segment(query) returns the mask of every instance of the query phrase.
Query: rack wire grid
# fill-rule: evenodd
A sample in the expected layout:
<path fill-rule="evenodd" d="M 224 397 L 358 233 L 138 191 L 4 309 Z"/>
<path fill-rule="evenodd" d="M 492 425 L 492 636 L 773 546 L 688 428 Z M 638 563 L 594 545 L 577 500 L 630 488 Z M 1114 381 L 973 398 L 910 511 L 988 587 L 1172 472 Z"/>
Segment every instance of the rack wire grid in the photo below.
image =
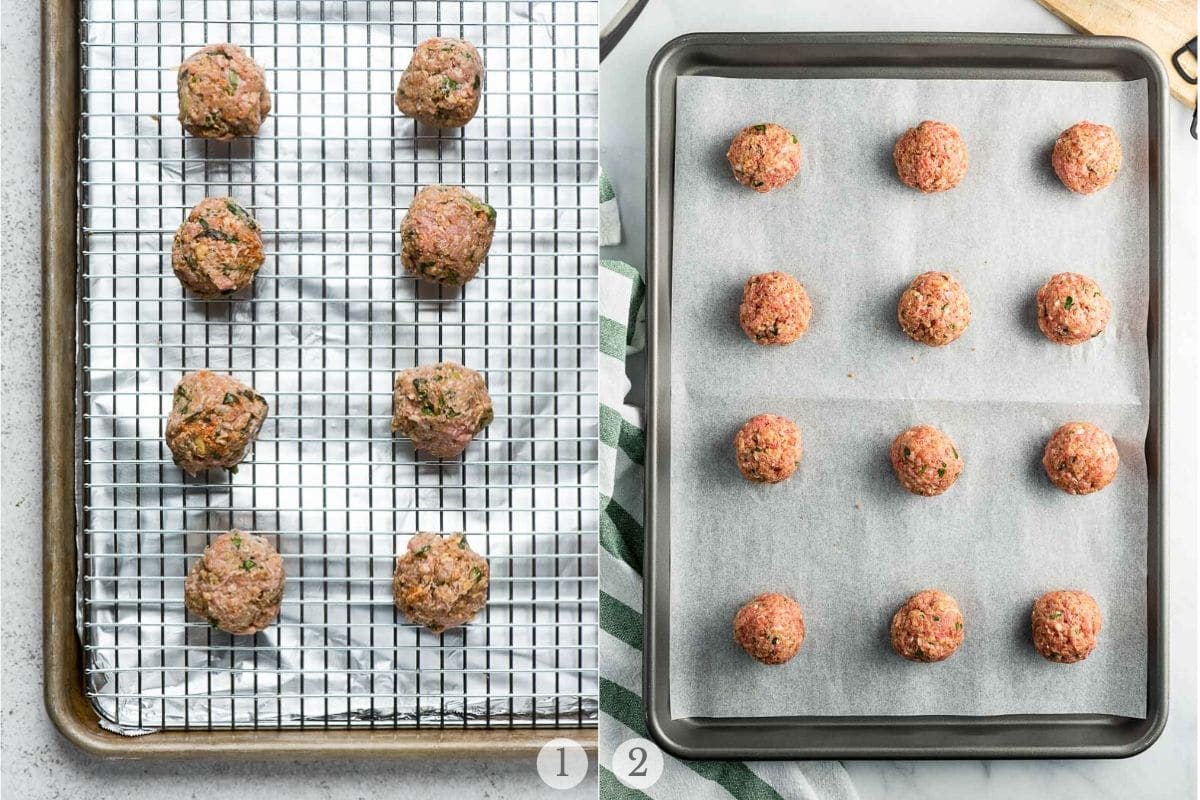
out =
<path fill-rule="evenodd" d="M 595 2 L 313 0 L 87 0 L 81 4 L 79 499 L 79 626 L 85 652 L 85 687 L 105 727 L 129 733 L 160 729 L 385 727 L 591 727 L 596 723 L 597 665 L 597 31 Z M 162 438 L 173 386 L 184 373 L 202 368 L 231 373 L 267 397 L 271 412 L 251 456 L 234 476 L 216 471 L 191 479 L 173 464 Z M 288 575 L 280 619 L 256 637 L 231 637 L 184 611 L 185 573 L 212 537 L 232 527 L 264 533 L 277 542 Z M 441 290 L 405 277 L 398 258 L 398 225 L 415 191 L 430 183 L 463 184 L 497 208 L 497 234 L 481 275 L 460 290 Z M 441 360 L 457 360 L 485 375 L 497 417 L 458 460 L 430 460 L 390 434 L 391 389 L 398 370 Z M 393 560 L 418 531 L 466 531 L 471 547 L 486 556 L 493 571 L 488 606 L 474 622 L 438 635 L 405 622 L 393 607 Z M 223 143 L 187 137 L 176 122 L 176 67 L 206 42 L 237 42 L 265 68 L 274 106 L 257 137 Z M 173 232 L 196 202 L 208 195 L 233 195 L 261 224 L 267 259 L 250 291 L 204 303 L 184 294 L 169 265 Z M 480 113 L 460 131 L 427 129 L 395 111 L 392 93 L 416 43 L 435 35 L 462 37 L 476 43 L 487 70 Z"/>

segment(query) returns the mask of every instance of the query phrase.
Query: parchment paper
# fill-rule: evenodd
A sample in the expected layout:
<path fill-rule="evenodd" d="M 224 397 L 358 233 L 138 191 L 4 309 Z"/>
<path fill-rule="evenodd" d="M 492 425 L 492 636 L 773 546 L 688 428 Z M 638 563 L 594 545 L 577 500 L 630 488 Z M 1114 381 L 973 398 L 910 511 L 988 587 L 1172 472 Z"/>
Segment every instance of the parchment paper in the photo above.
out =
<path fill-rule="evenodd" d="M 1148 283 L 1147 109 L 1144 83 L 815 80 L 779 81 L 686 77 L 678 81 L 672 315 L 672 527 L 671 699 L 674 716 L 993 714 L 1079 712 L 1145 717 L 1147 479 L 1144 452 L 1150 390 L 1146 330 Z M 1114 435 L 1122 457 L 1118 478 L 1104 492 L 1072 497 L 1051 486 L 1039 464 L 1044 443 L 1056 426 L 1074 419 L 1091 420 Z M 746 277 L 772 268 L 790 272 L 805 284 L 815 309 L 808 334 L 787 348 L 756 347 L 738 329 L 737 309 Z M 895 610 L 911 593 L 934 586 L 954 595 L 965 613 L 966 643 L 949 661 L 932 665 L 908 663 L 891 652 L 886 629 Z M 1098 281 L 1113 305 L 1113 319 L 1102 337 L 1074 349 L 1049 343 L 1037 329 L 1033 295 L 1051 273 L 1081 270 Z M 1030 645 L 1028 612 L 1040 592 L 1081 587 L 1097 598 L 1105 620 L 1098 647 L 1088 660 L 1071 666 L 1047 662 Z M 957 343 L 934 350 L 906 339 L 895 322 L 896 301 L 914 274 L 931 269 L 950 271 L 972 298 L 973 322 Z M 926 197 L 898 183 L 890 157 L 896 137 L 925 118 L 956 124 L 970 149 L 970 170 L 958 189 Z M 752 662 L 732 640 L 731 621 L 740 604 L 769 589 L 794 595 L 805 610 L 808 635 L 798 656 L 785 667 L 767 667 Z M 1083 118 L 1112 125 L 1122 138 L 1125 164 L 1114 186 L 1092 197 L 1075 196 L 1057 182 L 1048 155 L 1059 132 Z M 733 182 L 724 155 L 731 137 L 746 124 L 775 121 L 797 134 L 804 150 L 802 172 L 793 183 L 764 197 Z M 936 499 L 908 495 L 892 476 L 887 450 L 895 434 L 919 422 L 934 424 L 954 438 L 966 468 L 950 491 Z M 796 475 L 780 486 L 755 486 L 739 477 L 731 440 L 745 419 L 760 412 L 784 413 L 802 426 L 805 454 Z"/>

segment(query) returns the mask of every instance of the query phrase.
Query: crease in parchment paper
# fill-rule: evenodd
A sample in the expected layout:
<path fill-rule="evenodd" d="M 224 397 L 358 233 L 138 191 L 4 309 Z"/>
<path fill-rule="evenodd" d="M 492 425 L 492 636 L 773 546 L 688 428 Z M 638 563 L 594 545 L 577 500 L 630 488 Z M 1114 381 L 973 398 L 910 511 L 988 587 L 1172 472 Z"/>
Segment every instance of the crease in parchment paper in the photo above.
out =
<path fill-rule="evenodd" d="M 845 80 L 739 80 L 691 76 L 678 79 L 672 270 L 671 588 L 671 708 L 674 717 L 1062 713 L 1145 716 L 1147 475 L 1144 452 L 1150 397 L 1146 328 L 1149 285 L 1147 111 L 1145 82 Z M 1122 459 L 1117 481 L 1099 494 L 1074 498 L 1052 487 L 1039 464 L 1044 443 L 1058 425 L 1076 419 L 1093 421 L 1114 435 Z M 893 612 L 910 594 L 932 586 L 956 596 L 965 616 L 965 643 L 949 661 L 930 665 L 908 663 L 891 652 L 886 631 Z M 793 274 L 806 286 L 814 308 L 809 331 L 786 348 L 757 347 L 738 329 L 737 308 L 746 277 L 776 268 Z M 1112 322 L 1100 338 L 1073 349 L 1052 344 L 1037 330 L 1033 295 L 1051 273 L 1079 270 L 1097 280 L 1113 304 Z M 1086 588 L 1101 605 L 1105 623 L 1095 653 L 1078 665 L 1051 664 L 1033 651 L 1028 616 L 1037 595 L 1058 588 Z M 960 340 L 937 350 L 909 341 L 896 326 L 896 300 L 911 278 L 927 269 L 952 272 L 970 294 L 974 319 Z M 924 196 L 898 183 L 890 155 L 897 136 L 926 118 L 956 125 L 970 150 L 970 169 L 959 188 Z M 808 635 L 798 656 L 786 666 L 768 667 L 752 662 L 732 640 L 731 620 L 740 605 L 761 591 L 789 592 L 804 608 Z M 1112 187 L 1088 198 L 1067 192 L 1052 172 L 1048 153 L 1060 131 L 1083 119 L 1112 125 L 1123 139 L 1124 169 Z M 902 491 L 891 472 L 887 449 L 896 433 L 919 422 L 937 425 L 954 439 L 966 465 L 960 480 L 940 498 L 920 498 Z M 796 475 L 779 486 L 750 485 L 735 469 L 731 438 L 746 418 L 765 411 L 793 417 L 802 428 L 805 453 Z M 735 183 L 723 154 L 742 126 L 775 121 L 797 134 L 803 149 L 801 172 L 791 184 L 765 196 Z"/>

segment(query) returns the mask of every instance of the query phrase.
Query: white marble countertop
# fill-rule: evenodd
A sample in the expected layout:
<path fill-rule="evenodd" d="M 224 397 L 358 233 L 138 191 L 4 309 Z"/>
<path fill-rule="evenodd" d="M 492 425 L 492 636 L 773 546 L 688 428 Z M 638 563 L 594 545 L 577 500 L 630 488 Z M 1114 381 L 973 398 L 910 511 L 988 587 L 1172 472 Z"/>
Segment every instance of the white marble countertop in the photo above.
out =
<path fill-rule="evenodd" d="M 534 800 L 544 798 L 595 798 L 597 785 L 594 759 L 587 779 L 571 792 L 551 790 L 537 775 L 533 758 L 504 760 L 279 762 L 117 762 L 98 760 L 74 748 L 57 734 L 45 713 L 42 700 L 41 591 L 41 305 L 39 164 L 40 160 L 40 24 L 37 4 L 3 0 L 3 211 L 2 318 L 3 444 L 0 448 L 3 470 L 1 560 L 3 567 L 3 706 L 0 769 L 5 797 L 14 799 L 155 800 L 206 797 L 230 798 L 268 796 L 298 800 L 366 798 L 487 798 L 494 800 Z"/>
<path fill-rule="evenodd" d="M 1118 761 L 1075 761 L 847 762 L 847 768 L 863 800 L 904 798 L 989 800 L 1054 797 L 1125 800 L 1136 798 L 1192 798 L 1196 793 L 1196 534 L 1197 386 L 1194 362 L 1197 345 L 1196 143 L 1187 132 L 1192 111 L 1171 100 L 1171 281 L 1171 401 L 1172 461 L 1169 478 L 1172 501 L 1170 528 L 1171 599 L 1170 714 L 1162 739 L 1142 755 Z M 605 61 L 601 73 L 601 159 L 620 200 L 624 238 L 621 246 L 602 249 L 602 257 L 620 259 L 639 266 L 644 262 L 645 80 L 650 60 L 664 43 L 683 33 L 704 31 L 965 31 L 1068 33 L 1072 30 L 1032 0 L 921 0 L 901 3 L 885 0 L 764 2 L 760 0 L 650 0 L 637 21 Z M 607 21 L 624 0 L 603 0 L 601 19 Z"/>

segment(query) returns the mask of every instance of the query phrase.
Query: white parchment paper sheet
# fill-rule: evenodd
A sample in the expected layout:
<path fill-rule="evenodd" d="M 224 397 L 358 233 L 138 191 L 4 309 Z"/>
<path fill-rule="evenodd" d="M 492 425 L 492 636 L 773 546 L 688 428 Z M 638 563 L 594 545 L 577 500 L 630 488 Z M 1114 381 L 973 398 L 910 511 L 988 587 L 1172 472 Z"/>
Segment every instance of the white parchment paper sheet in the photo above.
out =
<path fill-rule="evenodd" d="M 1146 333 L 1148 282 L 1147 108 L 1144 83 L 995 81 L 815 80 L 779 81 L 686 77 L 678 81 L 672 308 L 671 516 L 672 520 L 671 702 L 673 716 L 990 714 L 1091 712 L 1145 717 L 1147 479 L 1144 452 L 1150 390 Z M 1044 442 L 1060 423 L 1090 419 L 1114 435 L 1122 456 L 1119 477 L 1105 492 L 1072 498 L 1051 486 L 1039 465 Z M 1105 619 L 1099 647 L 1087 661 L 1070 666 L 1045 662 L 1030 645 L 1028 615 L 1036 595 L 1057 588 L 1085 588 L 1097 598 Z M 790 272 L 805 284 L 815 307 L 810 330 L 789 348 L 756 347 L 738 329 L 737 309 L 746 277 L 772 268 Z M 906 662 L 891 652 L 886 629 L 894 611 L 913 591 L 938 587 L 956 596 L 965 614 L 966 641 L 954 658 L 933 666 Z M 936 350 L 907 340 L 895 323 L 896 300 L 914 274 L 935 268 L 956 274 L 972 297 L 973 324 L 956 343 Z M 1102 337 L 1073 349 L 1048 343 L 1036 326 L 1033 295 L 1050 274 L 1071 269 L 1095 277 L 1113 304 L 1113 319 Z M 969 148 L 971 167 L 962 185 L 947 193 L 926 197 L 898 183 L 890 157 L 896 137 L 925 118 L 957 125 Z M 740 604 L 769 589 L 794 595 L 806 611 L 807 637 L 799 655 L 785 667 L 766 667 L 751 661 L 732 640 L 731 621 Z M 1110 124 L 1123 139 L 1124 167 L 1114 186 L 1093 197 L 1074 196 L 1057 182 L 1048 156 L 1058 133 L 1082 118 Z M 798 135 L 804 151 L 800 177 L 765 197 L 734 183 L 724 156 L 730 139 L 746 124 L 777 121 Z M 792 416 L 803 430 L 805 454 L 797 474 L 781 486 L 751 486 L 735 470 L 731 438 L 746 418 L 765 411 Z M 966 467 L 955 487 L 939 498 L 912 497 L 897 485 L 888 463 L 888 445 L 902 429 L 932 423 L 954 438 Z"/>

